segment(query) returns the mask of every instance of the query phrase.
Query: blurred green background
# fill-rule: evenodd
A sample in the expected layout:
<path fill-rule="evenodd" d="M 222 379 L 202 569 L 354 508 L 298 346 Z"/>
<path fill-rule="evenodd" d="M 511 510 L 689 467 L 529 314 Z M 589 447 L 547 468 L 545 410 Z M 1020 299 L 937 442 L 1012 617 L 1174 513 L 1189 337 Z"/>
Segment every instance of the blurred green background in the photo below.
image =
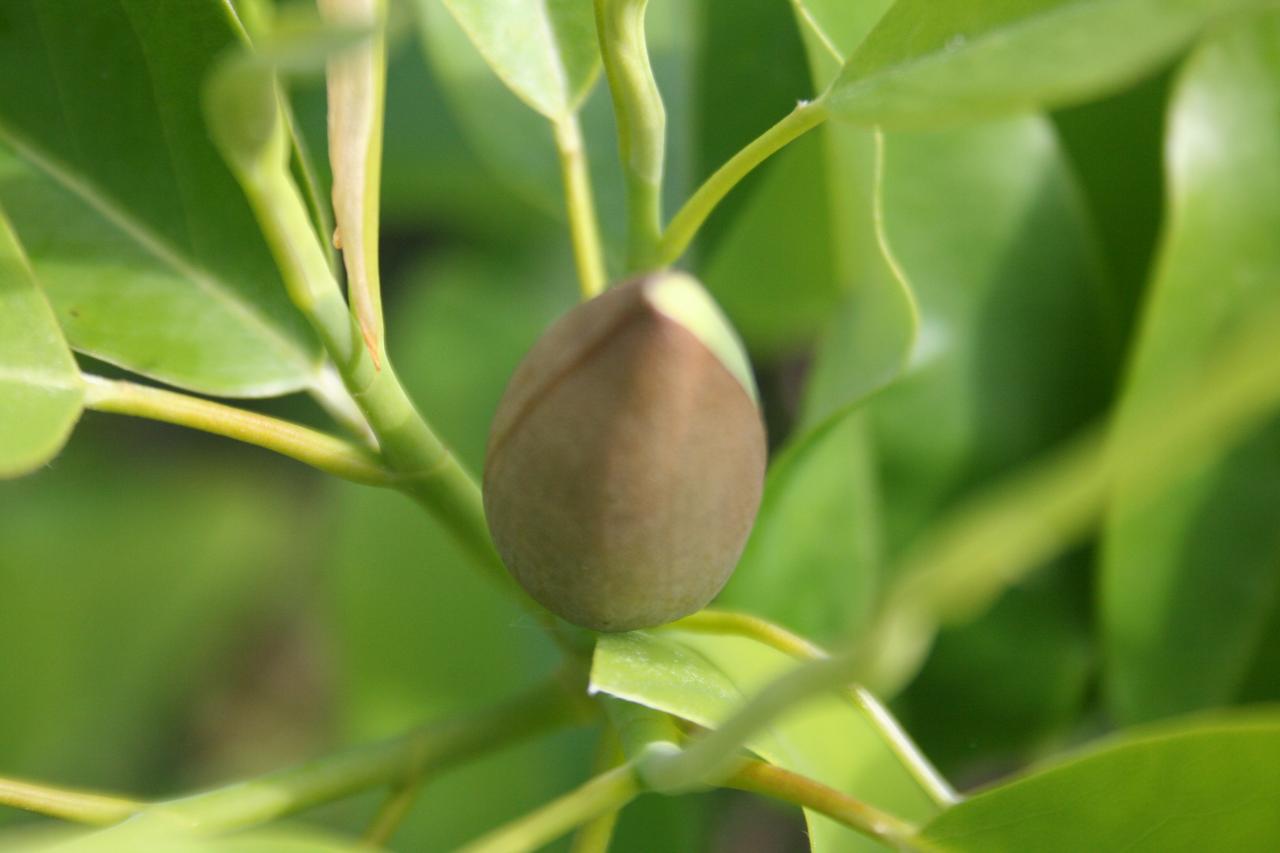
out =
<path fill-rule="evenodd" d="M 0 488 L 0 773 L 152 797 L 224 782 L 502 698 L 552 672 L 557 655 L 533 624 L 467 566 L 432 522 L 401 496 L 333 481 L 262 451 L 163 426 L 87 412 L 67 450 L 43 471 Z M 886 142 L 884 230 L 922 305 L 920 336 L 908 374 L 793 464 L 722 603 L 748 608 L 825 642 L 865 620 L 895 561 L 947 509 L 1096 421 L 1114 401 L 1135 343 L 1165 208 L 1162 150 L 1172 68 L 1128 91 L 1088 106 L 940 133 L 891 136 Z M 1257 478 L 1280 460 L 1275 429 L 1253 436 L 1244 461 L 1203 473 L 1172 530 L 1138 531 L 1185 566 L 1178 589 L 1121 588 L 1099 605 L 1103 558 L 1154 565 L 1160 555 L 1124 556 L 1124 534 L 1085 545 L 1016 586 L 975 622 L 944 631 L 923 669 L 893 702 L 905 726 L 958 787 L 974 787 L 1114 726 L 1217 705 L 1278 698 L 1277 486 Z M 473 470 L 479 470 L 489 420 L 511 370 L 542 329 L 577 298 L 549 127 L 488 74 L 431 0 L 421 0 L 427 35 L 396 40 L 388 87 L 383 252 L 390 353 L 420 405 Z M 835 126 L 807 136 L 750 177 L 711 219 L 688 262 L 724 304 L 755 357 L 773 447 L 878 387 L 893 370 L 896 295 L 869 228 L 869 136 Z M 815 88 L 806 48 L 785 2 L 651 0 L 650 43 L 669 114 L 669 205 Z M 397 850 L 445 850 L 568 789 L 588 774 L 596 733 L 579 730 L 520 746 L 429 782 L 396 842 Z M 648 795 L 623 813 L 616 850 L 805 850 L 799 815 L 745 796 L 717 793 L 671 800 Z M 617 267 L 623 202 L 606 91 L 598 84 L 583 113 L 603 223 Z M 1177 599 L 1138 655 L 1112 641 L 1156 595 Z M 323 153 L 324 90 L 304 82 L 291 93 L 308 140 Z M 359 832 L 379 804 L 375 793 L 323 810 L 322 822 Z M 325 422 L 307 399 L 255 402 L 257 408 L 307 422 Z M 1181 657 L 1241 621 L 1245 636 L 1229 648 Z M 1187 626 L 1162 658 L 1159 639 L 1172 623 Z M 863 20 L 849 20 L 849 40 L 886 4 L 869 3 Z M 1223 548 L 1237 547 L 1230 568 L 1218 569 Z M 1181 540 L 1195 529 L 1202 553 Z M 0 822 L 26 819 L 0 808 Z"/>

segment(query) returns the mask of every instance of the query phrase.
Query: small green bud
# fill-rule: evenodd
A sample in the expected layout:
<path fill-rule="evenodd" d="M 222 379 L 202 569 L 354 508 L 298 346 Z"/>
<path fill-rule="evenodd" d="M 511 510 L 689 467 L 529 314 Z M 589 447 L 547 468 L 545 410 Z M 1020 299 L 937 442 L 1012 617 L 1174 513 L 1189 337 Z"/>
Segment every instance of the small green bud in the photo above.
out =
<path fill-rule="evenodd" d="M 747 358 L 734 332 L 700 283 L 685 274 L 663 273 L 622 284 L 567 313 L 544 334 L 517 369 L 496 412 L 489 441 L 484 478 L 484 504 L 493 540 L 509 571 L 531 596 L 572 623 L 602 631 L 623 631 L 666 623 L 702 608 L 723 588 L 740 556 L 759 506 L 766 462 L 765 434 Z"/>

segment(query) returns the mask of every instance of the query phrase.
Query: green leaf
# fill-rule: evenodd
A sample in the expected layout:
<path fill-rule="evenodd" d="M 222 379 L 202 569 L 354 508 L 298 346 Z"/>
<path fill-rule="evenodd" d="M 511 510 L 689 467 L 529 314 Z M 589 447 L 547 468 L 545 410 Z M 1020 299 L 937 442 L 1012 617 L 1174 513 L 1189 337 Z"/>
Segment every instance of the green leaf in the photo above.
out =
<path fill-rule="evenodd" d="M 1170 74 L 1164 72 L 1140 85 L 1110 97 L 1056 113 L 1053 118 L 1063 149 L 1075 172 L 1097 230 L 1108 273 L 1109 288 L 1115 293 L 1122 328 L 1127 339 L 1147 287 L 1164 209 L 1162 158 Z"/>
<path fill-rule="evenodd" d="M 425 53 L 449 105 L 475 154 L 516 196 L 543 213 L 563 218 L 563 186 L 551 129 L 498 78 L 441 0 L 418 0 Z M 686 0 L 651 0 L 646 16 L 648 44 L 652 66 L 665 100 L 668 122 L 668 154 L 664 188 L 669 199 L 682 199 L 690 182 L 688 154 L 694 147 L 689 135 L 695 121 L 691 107 L 691 69 L 697 7 Z M 620 261 L 625 227 L 625 188 L 618 156 L 614 118 L 604 86 L 592 89 L 599 94 L 580 104 L 582 130 L 586 145 L 604 243 Z M 388 122 L 395 121 L 394 111 L 388 111 Z M 546 3 L 528 4 L 542 9 Z"/>
<path fill-rule="evenodd" d="M 853 410 L 865 397 L 895 379 L 904 368 L 917 336 L 920 317 L 911 284 L 902 278 L 884 238 L 880 208 L 884 193 L 883 146 L 871 132 L 847 126 L 829 125 L 816 132 L 824 146 L 830 210 L 830 249 L 838 290 L 846 295 L 835 308 L 817 347 L 801 419 L 802 430 L 812 430 L 837 413 Z M 794 12 L 806 42 L 815 89 L 824 90 L 846 55 L 859 44 L 888 5 L 888 0 L 845 5 L 835 0 L 793 0 Z"/>
<path fill-rule="evenodd" d="M 560 209 L 561 179 L 552 132 L 541 114 L 532 111 L 497 77 L 454 17 L 439 0 L 420 0 L 419 11 L 423 44 L 433 75 L 439 79 L 446 101 L 479 159 L 521 198 L 546 214 Z"/>
<path fill-rule="evenodd" d="M 843 416 L 784 452 L 771 463 L 759 516 L 738 566 L 716 605 L 747 611 L 781 624 L 798 633 L 822 641 L 857 632 L 871 615 L 881 577 L 874 458 L 870 453 L 865 419 Z"/>
<path fill-rule="evenodd" d="M 957 131 L 885 137 L 883 217 L 886 238 L 919 300 L 922 328 L 907 375 L 869 404 L 885 496 L 888 549 L 896 554 L 969 489 L 1058 444 L 1090 420 L 1105 404 L 1116 357 L 1115 318 L 1101 277 L 1093 235 L 1050 125 L 1040 117 L 1027 117 Z"/>
<path fill-rule="evenodd" d="M 603 636 L 598 640 L 592 669 L 591 689 L 656 709 L 713 729 L 767 682 L 796 664 L 791 658 L 751 640 L 666 630 Z M 847 696 L 830 695 L 799 706 L 748 743 L 749 748 L 767 761 L 817 780 L 909 820 L 922 820 L 937 812 L 934 805 Z M 815 851 L 877 850 L 881 847 L 821 815 L 805 813 Z"/>
<path fill-rule="evenodd" d="M 200 107 L 200 89 L 207 71 L 222 51 L 243 45 L 243 33 L 226 2 L 193 0 L 178 14 L 163 14 L 148 0 L 105 0 L 87 5 L 69 0 L 16 0 L 0 12 L 0 138 L 78 198 L 62 195 L 54 212 L 34 199 L 20 205 L 27 190 L 6 192 L 18 233 L 32 245 L 33 262 L 42 276 L 48 268 L 50 297 L 64 320 L 72 346 L 140 373 L 202 392 L 232 396 L 259 396 L 301 389 L 315 382 L 319 350 L 310 329 L 288 301 L 274 265 L 244 197 L 210 141 Z M 103 261 L 103 276 L 85 258 Z"/>
<path fill-rule="evenodd" d="M 491 68 L 506 85 L 532 108 L 553 121 L 575 112 L 595 81 L 600 65 L 593 8 L 590 0 L 548 0 L 530 3 L 525 0 L 419 0 L 424 4 L 443 3 Z"/>
<path fill-rule="evenodd" d="M 1213 23 L 1235 11 L 1264 5 L 1263 0 L 1002 0 L 975 4 L 966 0 L 898 0 L 844 66 L 825 99 L 833 115 L 864 125 L 915 129 L 1080 102 L 1129 85 L 1155 69 Z"/>
<path fill-rule="evenodd" d="M 442 528 L 403 495 L 336 484 L 338 491 L 336 536 L 328 556 L 328 590 L 343 683 L 340 710 L 346 734 L 356 742 L 385 737 L 428 719 L 500 701 L 553 671 L 559 656 L 537 623 L 522 612 L 509 595 L 477 571 Z M 432 414 L 434 425 L 472 471 L 480 471 L 489 425 L 509 375 L 543 329 L 576 296 L 572 273 L 527 256 L 500 262 L 472 256 L 453 256 L 411 269 L 395 293 L 413 295 L 407 302 L 387 304 L 389 352 L 415 399 Z M 587 773 L 588 756 L 575 753 L 573 740 L 558 739 L 530 744 L 489 757 L 429 783 L 430 796 L 424 796 L 397 837 L 405 849 L 449 850 L 569 789 Z"/>
<path fill-rule="evenodd" d="M 1112 709 L 1122 720 L 1138 720 L 1231 701 L 1241 686 L 1280 594 L 1276 571 L 1280 557 L 1280 424 L 1274 420 L 1239 441 L 1219 447 L 1151 500 L 1136 483 L 1122 482 L 1109 512 L 1103 550 L 1102 599 L 1108 664 L 1107 686 Z M 1280 18 L 1275 13 L 1230 31 L 1197 51 L 1178 80 L 1169 131 L 1169 225 L 1117 424 L 1118 436 L 1128 436 L 1168 389 L 1194 377 L 1210 356 L 1262 307 L 1280 296 L 1280 163 Z"/>
<path fill-rule="evenodd" d="M 212 394 L 258 396 L 291 390 L 303 376 L 303 363 L 273 330 L 256 322 L 246 322 L 242 305 L 214 296 L 173 270 L 69 191 L 0 150 L 0 201 L 9 209 L 64 332 L 76 350 L 173 384 Z M 193 329 L 209 329 L 209 335 L 191 333 Z M 314 369 L 308 366 L 305 375 L 309 383 Z"/>
<path fill-rule="evenodd" d="M 69 436 L 81 412 L 83 392 L 77 365 L 58 327 L 56 319 L 2 210 L 0 210 L 0 478 L 14 477 L 35 470 L 57 454 Z"/>
<path fill-rule="evenodd" d="M 1280 796 L 1280 720 L 1274 713 L 1249 716 L 1171 725 L 1117 739 L 1047 769 L 981 793 L 948 810 L 925 829 L 918 840 L 922 849 L 950 853 L 1024 853 L 1065 853 L 1085 850 L 1163 853 L 1210 850 L 1271 850 L 1280 834 L 1280 811 L 1274 807 Z"/>
<path fill-rule="evenodd" d="M 859 3 L 849 3 L 844 0 L 790 0 L 809 56 L 811 71 L 815 85 L 820 90 L 825 89 L 839 73 L 847 57 L 852 54 L 893 4 L 894 0 L 871 0 Z"/>

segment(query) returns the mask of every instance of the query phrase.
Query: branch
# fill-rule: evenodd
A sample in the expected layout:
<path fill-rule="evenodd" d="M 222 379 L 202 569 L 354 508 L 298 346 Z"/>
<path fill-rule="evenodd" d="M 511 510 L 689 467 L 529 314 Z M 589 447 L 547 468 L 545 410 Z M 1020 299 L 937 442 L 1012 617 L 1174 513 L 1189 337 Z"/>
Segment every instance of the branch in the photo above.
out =
<path fill-rule="evenodd" d="M 520 603 L 547 625 L 543 610 L 516 590 L 490 540 L 478 484 L 420 414 L 387 359 L 384 347 L 371 350 L 336 281 L 289 167 L 289 150 L 274 67 L 263 57 L 233 55 L 211 75 L 206 92 L 206 109 L 211 133 L 246 196 L 275 259 L 290 300 L 311 324 L 340 374 L 344 384 L 376 435 L 383 458 L 399 476 L 399 487 L 434 515 L 474 562 L 505 589 L 515 593 Z"/>
<path fill-rule="evenodd" d="M 582 718 L 584 705 L 576 684 L 568 688 L 557 679 L 494 708 L 436 722 L 389 740 L 329 756 L 243 782 L 142 808 L 132 819 L 107 831 L 107 835 L 131 838 L 157 832 L 211 835 L 265 823 L 378 786 L 450 768 L 474 757 Z"/>
<path fill-rule="evenodd" d="M 876 840 L 883 842 L 896 849 L 917 833 L 917 828 L 897 817 L 806 777 L 760 761 L 748 760 L 723 782 L 723 786 L 768 796 L 820 813 Z"/>
<path fill-rule="evenodd" d="M 372 454 L 348 442 L 323 432 L 254 412 L 188 395 L 129 382 L 84 375 L 86 407 L 93 410 L 150 419 L 219 435 L 276 452 L 333 475 L 362 484 L 388 486 L 395 483 L 396 476 L 385 469 Z"/>
<path fill-rule="evenodd" d="M 665 108 L 651 67 L 645 35 L 645 13 L 648 0 L 594 0 L 596 25 L 602 59 L 609 85 L 617 127 L 620 158 L 626 180 L 628 216 L 628 268 L 630 272 L 644 271 L 654 266 L 653 257 L 661 236 L 662 222 L 661 192 L 665 162 Z"/>
<path fill-rule="evenodd" d="M 376 849 L 381 849 L 387 846 L 409 813 L 422 786 L 422 778 L 416 777 L 404 781 L 393 787 L 372 820 L 362 839 L 365 844 Z"/>
<path fill-rule="evenodd" d="M 719 203 L 744 177 L 777 151 L 826 120 L 827 113 L 820 100 L 801 104 L 789 114 L 736 154 L 707 179 L 695 192 L 673 218 L 663 233 L 657 249 L 658 265 L 669 265 L 678 260 L 688 248 L 698 231 Z"/>
<path fill-rule="evenodd" d="M 124 820 L 144 808 L 144 803 L 119 797 L 69 789 L 60 789 L 23 781 L 0 778 L 0 804 L 34 813 L 69 821 L 93 825 L 109 825 Z"/>
<path fill-rule="evenodd" d="M 919 748 L 889 711 L 869 690 L 855 684 L 847 687 L 852 702 L 872 725 L 903 766 L 938 805 L 945 808 L 959 801 L 960 797 Z M 671 624 L 668 628 L 700 633 L 729 634 L 750 638 L 798 660 L 822 660 L 831 657 L 828 652 L 810 641 L 766 620 L 748 614 L 710 609 L 705 609 Z"/>
<path fill-rule="evenodd" d="M 463 847 L 458 853 L 520 853 L 537 850 L 576 827 L 603 815 L 616 812 L 641 792 L 633 767 L 624 765 L 594 778 L 575 790 L 517 820 L 502 827 Z"/>
<path fill-rule="evenodd" d="M 560 161 L 569 228 L 582 296 L 587 300 L 603 291 L 607 282 L 602 246 L 585 146 L 577 116 L 572 113 L 563 118 L 553 121 L 555 140 Z"/>

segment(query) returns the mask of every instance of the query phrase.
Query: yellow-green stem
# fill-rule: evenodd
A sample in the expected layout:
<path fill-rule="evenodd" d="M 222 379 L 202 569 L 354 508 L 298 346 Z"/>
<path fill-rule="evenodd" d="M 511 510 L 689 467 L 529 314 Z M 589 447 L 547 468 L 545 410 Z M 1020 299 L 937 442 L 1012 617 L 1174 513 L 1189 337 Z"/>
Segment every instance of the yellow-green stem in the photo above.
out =
<path fill-rule="evenodd" d="M 311 225 L 304 201 L 288 169 L 288 148 L 273 76 L 253 67 L 231 64 L 214 78 L 211 118 L 215 132 L 257 218 L 279 268 L 289 297 L 312 325 L 378 441 L 383 458 L 397 475 L 397 486 L 431 512 L 479 567 L 509 590 L 516 591 L 490 541 L 478 485 L 420 415 L 389 362 L 383 345 L 371 351 L 347 303 Z M 240 115 L 230 109 L 230 120 L 215 107 L 247 102 L 267 113 L 257 121 L 270 127 L 269 133 L 235 134 L 222 125 Z M 542 618 L 543 611 L 517 592 L 520 602 Z"/>
<path fill-rule="evenodd" d="M 896 848 L 915 835 L 917 828 L 897 817 L 806 777 L 766 763 L 752 760 L 745 762 L 724 781 L 723 786 L 767 796 L 823 814 L 867 836 Z"/>
<path fill-rule="evenodd" d="M 92 410 L 150 419 L 203 431 L 271 450 L 335 476 L 363 484 L 386 486 L 395 484 L 397 477 L 383 466 L 374 455 L 362 448 L 323 432 L 268 416 L 212 401 L 175 392 L 129 382 L 84 375 L 85 406 Z"/>
<path fill-rule="evenodd" d="M 421 777 L 399 783 L 393 787 L 373 818 L 362 839 L 365 844 L 376 849 L 381 849 L 387 846 L 411 810 L 422 786 Z"/>
<path fill-rule="evenodd" d="M 607 282 L 604 259 L 585 146 L 576 114 L 570 114 L 562 119 L 552 122 L 560 161 L 569 228 L 582 296 L 589 299 L 603 291 Z"/>
<path fill-rule="evenodd" d="M 661 192 L 665 161 L 665 109 L 650 63 L 645 35 L 644 20 L 648 0 L 595 0 L 596 23 L 603 62 L 611 93 L 618 133 L 620 155 L 626 181 L 628 205 L 628 272 L 638 272 L 653 268 L 662 226 Z"/>
<path fill-rule="evenodd" d="M 141 836 L 155 831 L 210 835 L 262 824 L 374 787 L 450 767 L 470 758 L 570 722 L 582 714 L 581 699 L 567 690 L 565 685 L 556 680 L 494 708 L 433 723 L 399 737 L 203 793 L 152 805 L 110 832 L 129 837 Z"/>
<path fill-rule="evenodd" d="M 600 815 L 580 826 L 574 836 L 570 846 L 570 853 L 608 853 L 620 811 L 614 810 Z M 612 726 L 606 724 L 603 729 L 593 765 L 593 773 L 597 774 L 605 772 L 624 763 L 625 759 L 620 742 Z"/>
<path fill-rule="evenodd" d="M 125 819 L 141 810 L 145 804 L 125 798 L 91 792 L 58 788 L 17 780 L 0 778 L 0 805 L 73 822 L 94 825 L 109 825 Z"/>
<path fill-rule="evenodd" d="M 679 259 L 688 248 L 698 231 L 722 199 L 748 174 L 774 153 L 826 120 L 827 114 L 821 100 L 802 104 L 731 158 L 703 183 L 671 220 L 661 237 L 655 259 L 660 266 L 670 265 Z"/>
<path fill-rule="evenodd" d="M 876 729 L 882 740 L 896 756 L 902 765 L 939 806 L 945 808 L 959 801 L 960 797 L 928 759 L 894 717 L 872 693 L 860 685 L 851 685 L 846 688 L 850 699 L 863 715 Z M 710 609 L 706 609 L 671 624 L 670 628 L 693 632 L 717 634 L 731 634 L 751 638 L 798 660 L 817 660 L 829 658 L 828 652 L 810 641 L 766 620 L 748 614 Z"/>
<path fill-rule="evenodd" d="M 555 800 L 543 807 L 465 846 L 459 853 L 523 853 L 537 850 L 581 825 L 604 814 L 618 811 L 641 792 L 634 770 L 627 764 L 597 776 L 577 789 Z"/>

